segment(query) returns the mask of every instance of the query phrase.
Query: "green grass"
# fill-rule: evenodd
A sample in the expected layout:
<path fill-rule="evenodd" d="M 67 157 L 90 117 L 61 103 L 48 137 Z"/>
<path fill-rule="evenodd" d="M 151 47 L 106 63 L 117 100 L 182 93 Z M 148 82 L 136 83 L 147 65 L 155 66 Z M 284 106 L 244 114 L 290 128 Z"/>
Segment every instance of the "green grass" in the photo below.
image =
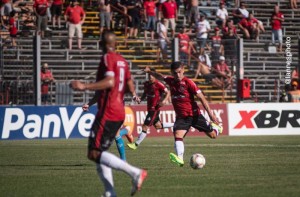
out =
<path fill-rule="evenodd" d="M 148 178 L 145 182 L 141 192 L 136 196 L 145 197 L 230 197 L 238 196 L 249 197 L 255 197 L 259 196 L 274 197 L 278 196 L 287 197 L 300 196 L 300 136 L 265 136 L 261 137 L 220 137 L 216 140 L 212 140 L 205 137 L 186 137 L 185 142 L 185 166 L 181 168 L 169 162 L 168 154 L 173 151 L 173 138 L 149 138 L 135 151 L 127 149 L 127 156 L 129 163 L 148 169 Z M 95 169 L 95 165 L 86 159 L 86 139 L 78 140 L 0 141 L 0 196 L 18 196 L 22 197 L 45 196 L 63 197 L 68 196 L 89 197 L 100 196 L 103 190 Z M 114 171 L 114 179 L 118 197 L 129 196 L 131 185 L 130 178 L 123 173 Z M 190 156 L 194 153 L 202 153 L 206 158 L 206 166 L 200 170 L 193 170 L 188 163 Z M 110 150 L 116 154 L 115 144 Z"/>

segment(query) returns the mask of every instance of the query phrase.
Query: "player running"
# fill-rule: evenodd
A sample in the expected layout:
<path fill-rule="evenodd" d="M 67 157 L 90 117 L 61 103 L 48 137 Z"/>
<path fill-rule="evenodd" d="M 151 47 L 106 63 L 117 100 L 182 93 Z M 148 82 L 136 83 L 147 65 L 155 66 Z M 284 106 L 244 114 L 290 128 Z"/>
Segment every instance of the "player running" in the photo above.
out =
<path fill-rule="evenodd" d="M 156 77 L 159 81 L 165 81 L 169 85 L 171 93 L 172 102 L 176 115 L 176 120 L 174 126 L 174 132 L 175 142 L 174 147 L 177 154 L 171 153 L 169 155 L 170 160 L 180 166 L 184 165 L 183 155 L 184 157 L 184 144 L 183 139 L 191 127 L 197 128 L 200 132 L 205 132 L 205 134 L 211 138 L 215 138 L 222 132 L 223 128 L 219 126 L 216 118 L 213 114 L 209 106 L 207 101 L 201 91 L 192 80 L 184 76 L 184 65 L 180 62 L 173 62 L 171 65 L 171 72 L 172 76 L 165 76 L 159 73 L 153 72 L 147 66 L 144 71 Z M 212 121 L 211 123 L 206 120 L 200 112 L 200 108 L 194 98 L 195 95 L 198 98 L 207 112 L 209 116 Z"/>
<path fill-rule="evenodd" d="M 129 68 L 127 61 L 120 55 L 115 52 L 116 40 L 116 35 L 112 32 L 108 31 L 103 34 L 101 46 L 103 47 L 103 54 L 98 69 L 96 82 L 87 84 L 77 81 L 72 81 L 71 85 L 73 89 L 82 91 L 89 90 L 99 91 L 98 107 L 98 111 L 91 129 L 88 145 L 88 158 L 96 163 L 97 172 L 104 185 L 105 191 L 104 196 L 116 196 L 113 180 L 112 168 L 118 170 L 122 171 L 129 175 L 132 179 L 132 184 L 131 195 L 134 195 L 139 189 L 140 191 L 143 182 L 147 176 L 147 171 L 133 166 L 117 157 L 114 154 L 107 152 L 112 143 L 119 129 L 123 123 L 125 118 L 124 99 L 124 93 L 128 82 L 133 84 L 128 88 L 134 87 Z"/>
<path fill-rule="evenodd" d="M 115 140 L 120 157 L 122 160 L 126 161 L 126 155 L 124 142 L 122 138 L 125 135 L 127 139 L 130 143 L 133 143 L 134 139 L 132 133 L 132 131 L 129 126 L 123 126 L 125 125 L 121 126 L 125 128 L 121 129 L 120 128 L 115 137 Z M 82 106 L 83 111 L 88 111 L 89 107 L 95 104 L 99 98 L 99 93 L 100 92 L 96 91 L 94 97 L 87 103 Z M 135 95 L 135 92 L 134 92 L 131 94 Z"/>
<path fill-rule="evenodd" d="M 156 129 L 160 129 L 173 127 L 174 123 L 163 123 L 161 122 L 159 117 L 160 113 L 160 108 L 168 103 L 170 95 L 169 91 L 164 84 L 158 81 L 154 76 L 150 75 L 149 80 L 144 83 L 144 91 L 141 100 L 145 99 L 147 96 L 147 109 L 148 113 L 142 126 L 142 131 L 139 136 L 137 141 L 135 143 L 131 143 L 127 144 L 128 147 L 134 150 L 140 145 L 142 141 L 146 138 L 148 129 L 153 125 Z M 165 93 L 165 97 L 162 99 L 161 95 Z M 154 68 L 149 69 L 154 72 L 156 72 Z"/>

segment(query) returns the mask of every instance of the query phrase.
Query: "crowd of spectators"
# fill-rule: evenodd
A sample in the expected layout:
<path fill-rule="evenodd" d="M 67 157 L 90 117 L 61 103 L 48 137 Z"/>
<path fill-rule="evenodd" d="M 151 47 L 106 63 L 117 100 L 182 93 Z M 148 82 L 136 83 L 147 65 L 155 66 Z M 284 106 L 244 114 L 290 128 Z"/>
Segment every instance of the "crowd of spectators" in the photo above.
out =
<path fill-rule="evenodd" d="M 178 37 L 180 41 L 180 58 L 192 71 L 191 57 L 196 57 L 198 62 L 195 78 L 201 75 L 207 74 L 202 65 L 208 66 L 209 71 L 215 73 L 218 78 L 222 81 L 229 81 L 237 63 L 237 40 L 241 34 L 244 39 L 251 39 L 259 42 L 259 36 L 261 32 L 265 32 L 264 25 L 259 19 L 255 18 L 254 14 L 248 11 L 245 3 L 241 2 L 239 6 L 231 12 L 228 12 L 226 8 L 226 1 L 219 1 L 219 7 L 215 13 L 215 21 L 208 20 L 205 14 L 199 12 L 199 4 L 210 5 L 212 1 L 188 0 L 183 1 L 185 9 L 186 24 L 182 24 L 178 22 L 179 8 L 180 1 L 172 0 L 100 0 L 97 3 L 97 11 L 99 11 L 100 22 L 99 26 L 100 38 L 105 28 L 109 31 L 112 27 L 112 19 L 116 16 L 116 12 L 122 12 L 122 17 L 113 22 L 115 27 L 123 20 L 127 17 L 128 21 L 129 33 L 125 36 L 129 39 L 137 39 L 139 31 L 144 30 L 144 39 L 148 39 L 148 32 L 150 32 L 150 39 L 153 40 L 157 39 L 161 54 L 162 60 L 167 60 L 167 54 L 168 46 L 173 38 Z M 44 38 L 50 18 L 52 31 L 64 29 L 61 20 L 63 14 L 68 30 L 68 49 L 73 50 L 72 43 L 76 32 L 78 49 L 83 49 L 81 43 L 83 38 L 82 27 L 85 21 L 86 14 L 84 8 L 80 6 L 78 0 L 70 0 L 67 5 L 63 0 L 35 0 L 32 7 L 36 20 L 36 32 Z M 11 0 L 2 0 L 1 13 L 1 20 L 2 28 L 8 28 L 12 42 L 12 46 L 16 46 L 15 38 L 18 31 L 17 27 L 18 13 L 20 13 L 17 8 L 18 3 L 12 3 Z M 272 44 L 279 42 L 278 52 L 282 52 L 282 24 L 284 17 L 276 4 L 270 20 L 272 28 Z M 231 72 L 227 72 L 226 76 L 216 72 L 220 67 L 223 73 L 223 60 Z M 295 7 L 298 5 L 291 1 L 291 7 Z M 182 30 L 176 35 L 176 28 Z M 219 81 L 215 80 L 217 85 L 220 86 Z M 195 34 L 195 40 L 190 36 Z M 217 28 L 210 28 L 215 25 Z M 160 58 L 160 54 L 158 54 L 158 59 Z"/>

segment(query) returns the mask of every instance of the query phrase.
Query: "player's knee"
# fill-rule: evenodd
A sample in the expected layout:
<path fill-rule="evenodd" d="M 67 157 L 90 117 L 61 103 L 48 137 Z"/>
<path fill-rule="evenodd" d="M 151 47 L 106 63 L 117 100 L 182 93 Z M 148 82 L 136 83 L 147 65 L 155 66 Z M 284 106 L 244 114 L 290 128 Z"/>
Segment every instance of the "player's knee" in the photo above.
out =
<path fill-rule="evenodd" d="M 89 150 L 87 156 L 88 159 L 95 162 L 96 163 L 100 163 L 100 159 L 101 153 L 99 151 L 93 150 Z"/>
<path fill-rule="evenodd" d="M 163 128 L 161 123 L 157 123 L 153 126 L 157 129 L 162 129 Z"/>

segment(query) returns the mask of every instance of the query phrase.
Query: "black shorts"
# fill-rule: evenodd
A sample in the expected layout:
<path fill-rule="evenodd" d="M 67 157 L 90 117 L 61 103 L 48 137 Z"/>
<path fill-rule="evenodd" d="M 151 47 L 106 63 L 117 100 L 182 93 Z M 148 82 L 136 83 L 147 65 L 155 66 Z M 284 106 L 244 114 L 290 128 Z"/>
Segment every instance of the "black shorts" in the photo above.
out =
<path fill-rule="evenodd" d="M 52 5 L 51 8 L 51 15 L 54 16 L 61 16 L 62 12 L 62 6 L 60 5 Z"/>
<path fill-rule="evenodd" d="M 139 28 L 140 26 L 140 21 L 141 23 L 140 18 L 140 16 L 136 15 L 132 15 L 132 17 L 131 15 L 132 19 L 133 20 L 129 21 L 128 27 L 133 28 Z"/>
<path fill-rule="evenodd" d="M 161 120 L 159 119 L 160 111 L 158 110 L 156 111 L 148 111 L 148 113 L 145 119 L 144 124 L 145 125 L 150 127 L 151 126 L 154 124 L 154 125 Z"/>
<path fill-rule="evenodd" d="M 215 74 L 205 74 L 204 76 L 203 74 L 203 78 L 207 81 L 205 82 L 210 82 L 215 78 L 218 76 Z"/>
<path fill-rule="evenodd" d="M 176 120 L 173 127 L 174 131 L 179 130 L 185 130 L 189 131 L 190 128 L 193 127 L 201 132 L 205 132 L 209 133 L 213 131 L 212 127 L 206 119 L 201 114 L 197 116 L 190 116 L 183 118 L 176 118 Z"/>
<path fill-rule="evenodd" d="M 113 121 L 105 120 L 102 115 L 100 119 L 100 120 L 96 118 L 92 126 L 89 139 L 88 142 L 88 150 L 98 150 L 101 152 L 108 150 L 109 148 L 113 142 L 118 131 L 122 125 L 124 121 Z"/>
<path fill-rule="evenodd" d="M 49 102 L 50 100 L 50 95 L 48 94 L 42 94 L 41 97 L 41 101 L 44 102 Z"/>

